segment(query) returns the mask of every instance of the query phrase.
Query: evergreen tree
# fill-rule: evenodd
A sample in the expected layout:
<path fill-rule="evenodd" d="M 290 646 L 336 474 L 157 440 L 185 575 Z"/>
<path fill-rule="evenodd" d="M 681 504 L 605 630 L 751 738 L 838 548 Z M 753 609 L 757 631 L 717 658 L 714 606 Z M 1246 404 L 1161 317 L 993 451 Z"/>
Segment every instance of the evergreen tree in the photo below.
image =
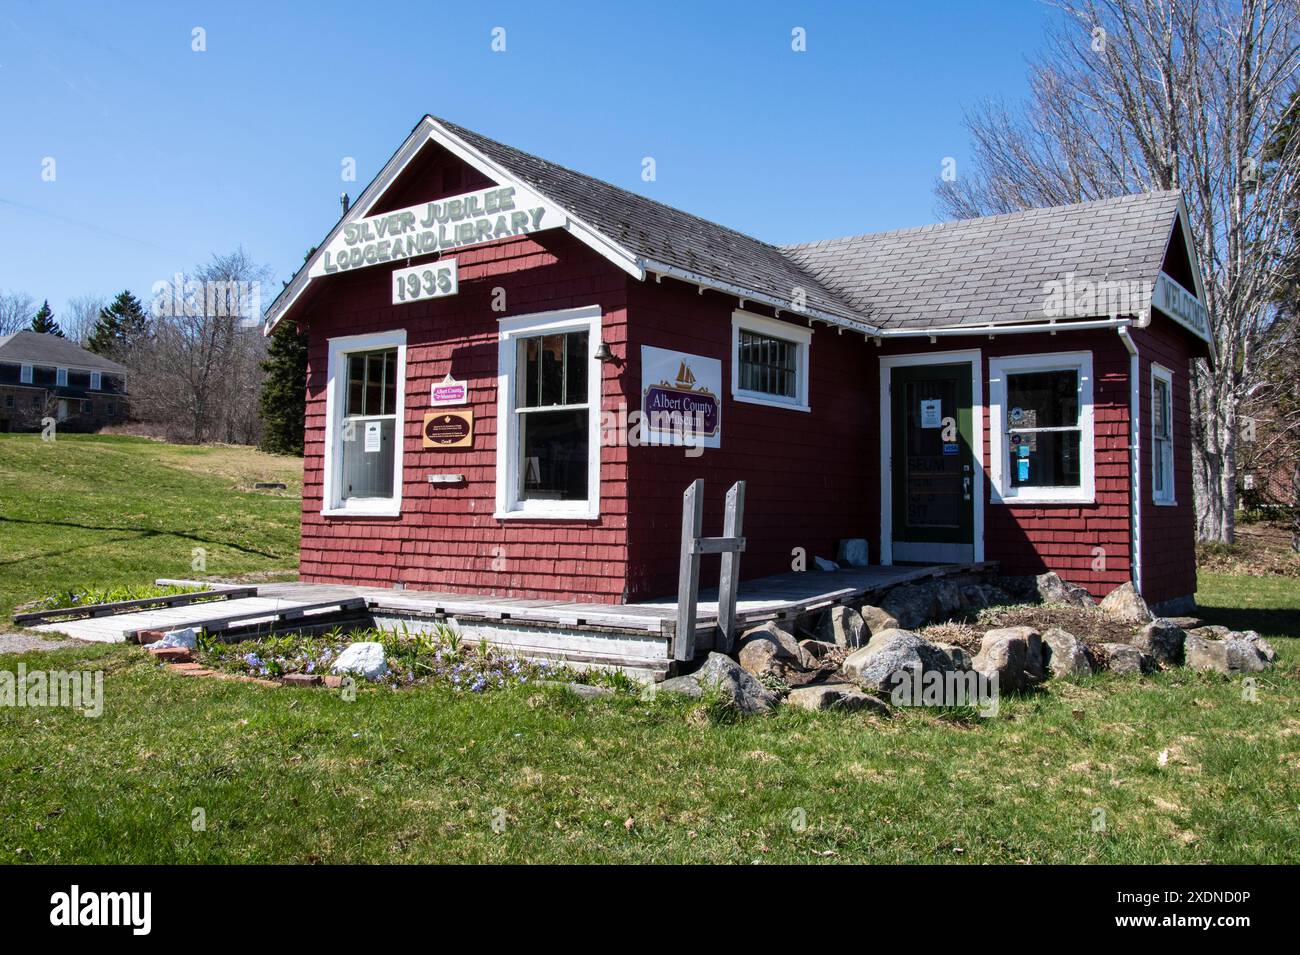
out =
<path fill-rule="evenodd" d="M 54 319 L 52 310 L 49 305 L 48 300 L 45 300 L 32 321 L 31 326 L 32 331 L 44 334 L 51 334 L 64 337 L 63 333 L 58 324 Z"/>
<path fill-rule="evenodd" d="M 273 332 L 268 343 L 266 360 L 261 363 L 266 374 L 260 397 L 260 412 L 264 427 L 261 448 L 271 453 L 302 455 L 304 438 L 307 358 L 308 337 L 290 322 L 282 322 Z"/>
<path fill-rule="evenodd" d="M 103 355 L 120 354 L 145 335 L 148 329 L 148 317 L 141 303 L 129 290 L 123 290 L 110 305 L 102 309 L 97 322 L 85 345 L 90 351 Z"/>

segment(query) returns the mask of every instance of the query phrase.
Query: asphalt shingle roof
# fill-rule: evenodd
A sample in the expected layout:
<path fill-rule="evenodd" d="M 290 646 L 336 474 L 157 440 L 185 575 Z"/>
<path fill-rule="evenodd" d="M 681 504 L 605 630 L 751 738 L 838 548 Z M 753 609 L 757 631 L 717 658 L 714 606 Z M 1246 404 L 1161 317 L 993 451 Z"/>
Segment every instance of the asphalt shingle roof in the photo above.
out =
<path fill-rule="evenodd" d="M 858 308 L 873 314 L 876 326 L 889 329 L 1043 321 L 1048 281 L 1065 282 L 1071 272 L 1077 281 L 1132 281 L 1148 289 L 1160 268 L 1179 201 L 1177 190 L 1139 194 L 1110 199 L 782 247 L 783 252 Z"/>
<path fill-rule="evenodd" d="M 803 269 L 776 246 L 530 154 L 439 118 L 435 121 L 549 199 L 553 200 L 636 255 L 787 302 L 793 299 L 796 288 L 803 288 L 808 307 L 842 318 L 870 323 L 862 311 Z"/>
<path fill-rule="evenodd" d="M 67 367 L 119 374 L 127 372 L 125 366 L 83 348 L 72 341 L 56 335 L 39 333 L 29 330 L 22 330 L 5 336 L 0 336 L 0 361 L 59 367 Z"/>

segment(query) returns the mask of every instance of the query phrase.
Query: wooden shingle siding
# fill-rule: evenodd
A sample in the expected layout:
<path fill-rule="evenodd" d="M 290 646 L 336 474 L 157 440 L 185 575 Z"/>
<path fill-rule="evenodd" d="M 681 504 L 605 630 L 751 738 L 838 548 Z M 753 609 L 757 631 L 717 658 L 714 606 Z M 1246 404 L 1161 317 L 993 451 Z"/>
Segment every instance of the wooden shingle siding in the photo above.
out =
<path fill-rule="evenodd" d="M 1135 330 L 1133 337 L 1138 346 L 1140 359 L 1141 433 L 1142 536 L 1143 592 L 1148 602 L 1159 603 L 1190 595 L 1196 591 L 1195 520 L 1193 500 L 1190 372 L 1193 340 L 1171 321 L 1157 313 L 1148 329 Z M 1175 505 L 1156 505 L 1152 496 L 1151 373 L 1152 361 L 1172 372 L 1172 444 L 1174 460 Z"/>
<path fill-rule="evenodd" d="M 412 588 L 613 602 L 622 598 L 626 573 L 626 448 L 602 449 L 601 516 L 597 521 L 495 520 L 498 318 L 593 304 L 602 306 L 604 338 L 619 355 L 626 337 L 626 276 L 563 233 L 548 232 L 457 252 L 461 287 L 457 296 L 398 306 L 390 305 L 390 268 L 374 268 L 332 277 L 329 294 L 316 302 L 309 318 L 309 355 L 301 568 L 306 581 L 391 585 L 399 582 Z M 407 330 L 407 381 L 402 514 L 397 518 L 325 517 L 322 513 L 328 338 L 400 328 Z M 468 381 L 475 433 L 472 450 L 434 451 L 422 448 L 420 424 L 429 405 L 431 384 L 449 374 Z M 604 366 L 604 404 L 616 408 L 621 394 L 615 366 Z M 464 473 L 463 485 L 429 485 L 428 473 Z M 505 289 L 507 311 L 492 311 L 493 288 Z"/>

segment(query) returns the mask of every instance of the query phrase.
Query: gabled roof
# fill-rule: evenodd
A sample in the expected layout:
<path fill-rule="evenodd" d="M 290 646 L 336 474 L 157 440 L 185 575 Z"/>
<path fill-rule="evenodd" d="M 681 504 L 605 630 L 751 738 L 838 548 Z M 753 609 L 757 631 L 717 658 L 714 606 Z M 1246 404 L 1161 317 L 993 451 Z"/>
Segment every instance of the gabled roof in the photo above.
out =
<path fill-rule="evenodd" d="M 841 296 L 804 271 L 779 248 L 729 228 L 669 206 L 493 140 L 440 118 L 436 122 L 545 196 L 558 202 L 633 254 L 644 267 L 652 269 L 654 264 L 672 266 L 687 273 L 713 279 L 789 304 L 801 288 L 810 309 L 856 321 L 869 321 L 861 309 L 848 303 Z"/>
<path fill-rule="evenodd" d="M 1163 191 L 782 247 L 784 252 L 805 269 L 839 291 L 858 308 L 872 311 L 882 329 L 937 327 L 1043 321 L 1048 282 L 1064 282 L 1069 275 L 1092 282 L 1134 282 L 1149 289 L 1159 272 L 1180 205 L 1180 192 Z"/>
<path fill-rule="evenodd" d="M 85 349 L 68 339 L 57 335 L 40 333 L 29 330 L 22 330 L 0 338 L 0 361 L 24 364 L 43 365 L 119 374 L 125 374 L 127 370 L 125 366 Z"/>
<path fill-rule="evenodd" d="M 426 116 L 267 310 L 267 332 L 294 307 L 310 281 L 312 268 L 344 225 L 369 215 L 408 164 L 431 142 L 437 143 L 493 181 L 532 192 L 555 208 L 566 230 L 639 281 L 652 274 L 666 275 L 799 315 L 875 335 L 1047 321 L 1046 302 L 1050 285 L 1076 278 L 1086 282 L 1135 283 L 1148 298 L 1178 221 L 1186 231 L 1186 214 L 1177 191 L 1147 193 L 1098 201 L 789 246 L 772 245 L 501 143 L 447 121 Z M 1089 316 L 1062 315 L 1062 328 L 1073 318 L 1106 317 L 1104 312 Z M 1192 261 L 1197 296 L 1202 294 L 1198 265 Z"/>

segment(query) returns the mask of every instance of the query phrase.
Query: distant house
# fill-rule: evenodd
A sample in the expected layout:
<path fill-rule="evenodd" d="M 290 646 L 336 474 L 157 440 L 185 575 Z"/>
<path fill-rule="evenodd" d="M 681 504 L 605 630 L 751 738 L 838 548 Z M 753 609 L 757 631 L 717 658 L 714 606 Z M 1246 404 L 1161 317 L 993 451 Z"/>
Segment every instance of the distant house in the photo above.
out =
<path fill-rule="evenodd" d="M 0 432 L 40 430 L 44 417 L 54 418 L 62 429 L 72 431 L 93 431 L 105 425 L 125 421 L 127 414 L 127 367 L 87 350 L 64 337 L 24 330 L 0 338 Z"/>

